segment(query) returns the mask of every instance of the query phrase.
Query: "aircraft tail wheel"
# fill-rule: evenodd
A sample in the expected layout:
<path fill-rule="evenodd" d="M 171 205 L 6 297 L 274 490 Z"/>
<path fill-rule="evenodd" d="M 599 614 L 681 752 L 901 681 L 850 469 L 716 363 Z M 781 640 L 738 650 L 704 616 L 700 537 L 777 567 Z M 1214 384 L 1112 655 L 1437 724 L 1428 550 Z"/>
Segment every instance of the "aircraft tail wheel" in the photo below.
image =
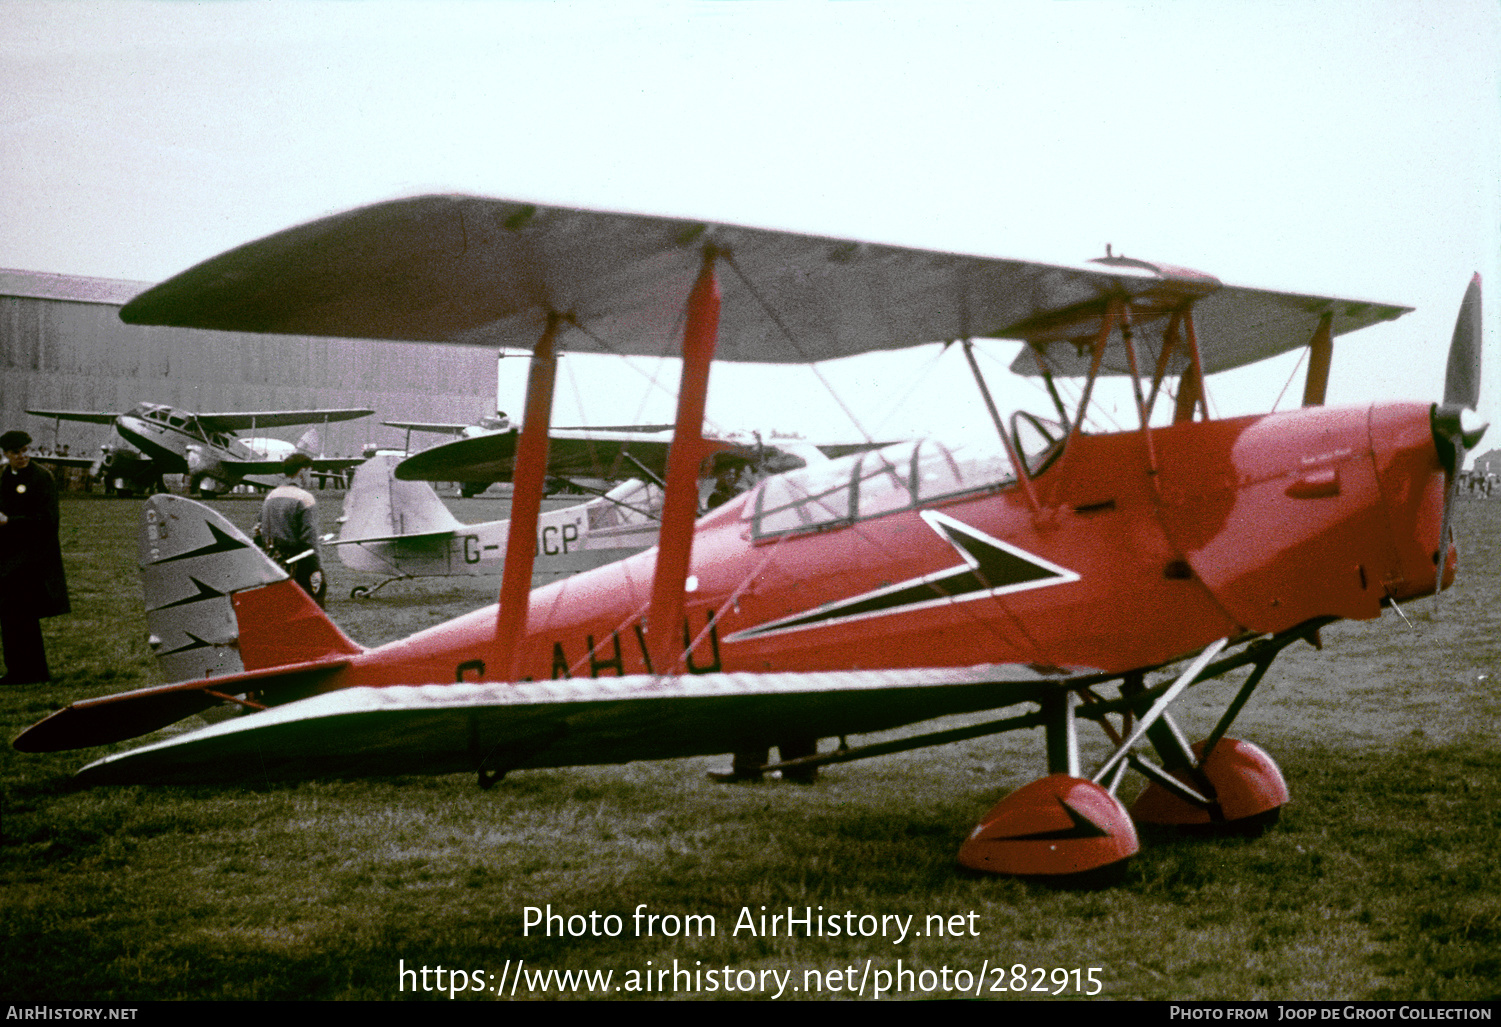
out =
<path fill-rule="evenodd" d="M 368 597 L 371 590 L 365 586 L 357 586 L 351 589 L 350 598 L 356 600 L 362 599 Z"/>
<path fill-rule="evenodd" d="M 989 812 L 959 849 L 959 864 L 976 871 L 1032 878 L 1043 882 L 1060 884 L 1104 882 L 1124 871 L 1126 861 L 1140 850 L 1137 833 L 1125 806 L 1104 788 L 1092 782 L 1060 773 L 1035 781 L 1009 794 Z"/>
<path fill-rule="evenodd" d="M 1214 818 L 1210 811 L 1179 798 L 1157 784 L 1151 783 L 1132 806 L 1131 814 L 1140 823 L 1167 826 L 1185 826 L 1221 824 L 1233 829 L 1257 833 L 1274 823 L 1290 796 L 1286 783 L 1275 761 L 1263 750 L 1252 743 L 1224 737 L 1201 769 L 1215 790 L 1222 816 Z M 1193 746 L 1196 756 L 1202 757 L 1203 741 Z"/>

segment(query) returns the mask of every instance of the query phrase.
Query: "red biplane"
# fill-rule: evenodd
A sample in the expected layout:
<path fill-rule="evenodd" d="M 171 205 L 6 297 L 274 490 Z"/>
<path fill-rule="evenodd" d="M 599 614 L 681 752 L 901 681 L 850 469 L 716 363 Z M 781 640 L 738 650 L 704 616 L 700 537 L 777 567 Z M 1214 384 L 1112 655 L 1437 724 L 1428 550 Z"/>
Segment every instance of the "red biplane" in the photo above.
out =
<path fill-rule="evenodd" d="M 1226 732 L 1279 652 L 1337 618 L 1375 619 L 1385 605 L 1435 593 L 1453 578 L 1447 511 L 1455 473 L 1479 432 L 1463 415 L 1479 391 L 1479 284 L 1473 281 L 1456 328 L 1444 403 L 1322 406 L 1333 338 L 1406 312 L 1392 305 L 1228 286 L 1203 273 L 1118 257 L 1072 266 L 1042 265 L 683 220 L 557 208 L 466 196 L 430 196 L 379 204 L 290 229 L 212 259 L 142 294 L 122 310 L 125 321 L 235 330 L 534 346 L 500 603 L 374 650 L 355 645 L 216 514 L 177 496 L 149 503 L 140 544 L 149 593 L 173 596 L 151 612 L 155 645 L 185 669 L 182 682 L 78 703 L 29 728 L 15 744 L 28 752 L 88 746 L 134 737 L 228 701 L 249 714 L 98 761 L 80 771 L 87 782 L 192 782 L 320 775 L 475 772 L 487 784 L 513 769 L 779 749 L 787 770 L 1016 728 L 1044 728 L 1047 775 L 1002 799 L 961 848 L 960 862 L 980 870 L 1059 877 L 1117 866 L 1138 848 L 1133 820 L 1262 827 L 1288 797 L 1271 757 Z M 711 361 L 805 362 L 944 339 L 963 345 L 994 421 L 993 445 L 911 442 L 771 477 L 695 522 L 701 427 Z M 657 353 L 664 338 L 682 339 L 683 372 L 658 548 L 528 593 L 557 351 Z M 1203 376 L 1308 345 L 1311 353 L 1303 410 L 1209 420 Z M 1043 377 L 1057 418 L 997 413 L 969 348 L 976 337 L 1024 340 L 1014 371 Z M 1167 712 L 1188 685 L 1250 667 L 1208 735 L 1192 746 Z M 1131 376 L 1139 426 L 1104 435 L 1083 430 L 1095 381 L 1106 374 Z M 985 724 L 848 750 L 842 739 L 958 713 L 1021 707 Z M 1086 777 L 1074 734 L 1079 719 L 1099 721 L 1116 742 L 1113 754 Z M 1152 781 L 1129 814 L 1114 794 L 1128 765 Z M 1066 406 L 1052 384 L 1063 375 L 1084 380 L 1077 407 Z M 1177 381 L 1173 423 L 1153 424 L 1152 409 Z"/>

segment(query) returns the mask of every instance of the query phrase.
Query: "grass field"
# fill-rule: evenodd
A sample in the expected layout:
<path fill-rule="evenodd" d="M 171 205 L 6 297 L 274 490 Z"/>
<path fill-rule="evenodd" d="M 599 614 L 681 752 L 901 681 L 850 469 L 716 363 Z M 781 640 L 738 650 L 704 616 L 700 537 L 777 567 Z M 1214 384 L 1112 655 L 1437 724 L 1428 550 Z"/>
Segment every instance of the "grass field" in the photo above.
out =
<path fill-rule="evenodd" d="M 1501 503 L 1461 502 L 1457 518 L 1463 553 L 1457 587 L 1396 617 L 1326 628 L 1322 653 L 1299 645 L 1278 662 L 1234 729 L 1278 758 L 1294 796 L 1279 826 L 1258 840 L 1148 835 L 1123 884 L 1103 891 L 1063 891 L 962 873 L 953 860 L 964 835 L 1004 793 L 1042 773 L 1040 732 L 1025 732 L 832 767 L 813 785 L 714 786 L 704 776 L 728 758 L 515 773 L 488 792 L 463 776 L 220 788 L 75 788 L 70 773 L 103 752 L 2 756 L 0 974 L 6 1000 L 447 998 L 463 970 L 461 998 L 484 998 L 518 969 L 612 972 L 605 997 L 711 997 L 763 996 L 843 997 L 862 980 L 901 987 L 901 997 L 957 996 L 945 986 L 1010 998 L 1023 983 L 1075 995 L 1096 966 L 1101 997 L 1161 999 L 1493 999 L 1501 995 L 1501 699 Z M 44 622 L 55 682 L 0 691 L 6 738 L 68 701 L 156 682 L 134 570 L 137 502 L 67 495 L 63 536 L 75 613 Z M 347 598 L 351 585 L 374 582 L 332 564 L 329 614 L 356 640 L 373 645 L 493 600 L 498 578 L 397 583 L 362 604 Z M 735 926 L 772 912 L 905 917 L 924 937 L 764 936 Z M 1202 735 L 1231 692 L 1229 682 L 1193 689 L 1179 707 L 1186 732 Z M 578 937 L 523 929 L 528 906 L 599 918 Z M 516 998 L 600 996 L 597 990 L 520 983 Z M 453 501 L 461 520 L 504 516 L 503 500 Z M 689 915 L 714 918 L 715 936 L 663 936 Z M 236 524 L 249 524 L 259 507 L 252 498 L 217 504 Z M 632 913 L 659 914 L 652 936 L 637 936 Z M 1091 738 L 1086 763 L 1105 754 L 1104 738 Z"/>

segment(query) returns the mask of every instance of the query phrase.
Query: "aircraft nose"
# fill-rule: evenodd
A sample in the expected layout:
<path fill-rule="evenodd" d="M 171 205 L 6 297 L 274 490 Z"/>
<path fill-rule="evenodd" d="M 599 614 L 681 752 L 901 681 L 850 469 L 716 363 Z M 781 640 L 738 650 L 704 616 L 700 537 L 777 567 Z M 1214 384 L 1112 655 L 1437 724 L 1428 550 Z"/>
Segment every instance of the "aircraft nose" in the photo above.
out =
<path fill-rule="evenodd" d="M 1371 407 L 1370 423 L 1372 454 L 1393 548 L 1393 559 L 1381 584 L 1392 599 L 1403 600 L 1431 594 L 1437 590 L 1440 553 L 1439 538 L 1442 524 L 1446 481 L 1446 452 L 1440 426 L 1435 418 L 1437 408 L 1413 404 L 1385 404 Z M 1457 554 L 1445 546 L 1443 588 L 1452 582 Z M 1453 446 L 1447 448 L 1450 465 L 1454 459 Z"/>

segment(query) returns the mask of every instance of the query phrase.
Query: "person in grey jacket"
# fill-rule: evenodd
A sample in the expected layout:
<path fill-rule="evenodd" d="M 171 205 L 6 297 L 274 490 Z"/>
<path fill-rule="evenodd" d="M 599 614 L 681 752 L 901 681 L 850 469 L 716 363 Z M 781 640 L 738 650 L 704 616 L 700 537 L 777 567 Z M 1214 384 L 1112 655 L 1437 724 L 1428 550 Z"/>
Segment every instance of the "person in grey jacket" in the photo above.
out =
<path fill-rule="evenodd" d="M 320 606 L 324 605 L 326 582 L 321 566 L 318 542 L 319 538 L 315 498 L 309 490 L 311 458 L 302 453 L 294 453 L 283 460 L 282 471 L 287 480 L 269 493 L 263 503 L 258 526 L 259 540 L 262 546 Z"/>

